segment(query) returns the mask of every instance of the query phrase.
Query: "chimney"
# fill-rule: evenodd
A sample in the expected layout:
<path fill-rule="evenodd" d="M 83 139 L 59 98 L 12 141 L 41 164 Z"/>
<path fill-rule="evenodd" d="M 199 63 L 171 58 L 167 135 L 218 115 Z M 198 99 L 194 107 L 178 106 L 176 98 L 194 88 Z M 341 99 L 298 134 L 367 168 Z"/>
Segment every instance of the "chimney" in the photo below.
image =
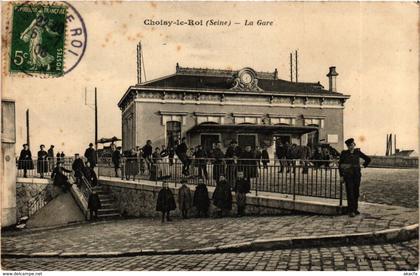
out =
<path fill-rule="evenodd" d="M 176 73 L 180 72 L 179 71 L 179 67 L 180 68 L 178 61 L 176 64 Z"/>
<path fill-rule="evenodd" d="M 278 79 L 278 71 L 276 67 L 274 73 L 274 78 L 275 80 Z"/>
<path fill-rule="evenodd" d="M 337 92 L 336 83 L 336 78 L 338 75 L 338 73 L 336 71 L 336 67 L 334 66 L 330 67 L 329 68 L 329 72 L 326 76 L 329 78 L 329 91 L 332 92 Z"/>

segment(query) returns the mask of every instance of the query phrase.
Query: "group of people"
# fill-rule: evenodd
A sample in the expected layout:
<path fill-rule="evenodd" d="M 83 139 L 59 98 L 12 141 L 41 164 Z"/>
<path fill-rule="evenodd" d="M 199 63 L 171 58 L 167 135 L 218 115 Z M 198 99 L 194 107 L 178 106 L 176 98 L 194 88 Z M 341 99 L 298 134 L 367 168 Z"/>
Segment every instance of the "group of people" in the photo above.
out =
<path fill-rule="evenodd" d="M 45 149 L 45 145 L 41 144 L 40 149 L 37 154 L 37 158 L 36 163 L 37 172 L 41 178 L 44 178 L 46 174 L 52 172 L 56 165 L 65 163 L 65 155 L 63 151 L 59 152 L 55 155 L 54 150 L 55 146 L 51 145 L 47 152 Z M 32 158 L 32 154 L 28 144 L 23 144 L 23 148 L 20 153 L 18 160 L 18 169 L 23 170 L 25 179 L 27 176 L 27 172 L 34 169 L 34 163 Z M 97 161 L 96 152 L 94 148 L 92 143 L 90 143 L 84 154 L 89 163 L 91 168 L 95 168 Z"/>
<path fill-rule="evenodd" d="M 47 152 L 45 149 L 45 145 L 40 145 L 40 149 L 37 154 L 37 172 L 42 179 L 46 174 L 53 171 L 56 162 L 64 161 L 65 156 L 64 152 L 58 153 L 54 159 L 54 145 L 51 145 Z M 24 171 L 24 176 L 26 179 L 28 170 L 34 170 L 34 165 L 31 152 L 28 144 L 23 144 L 23 148 L 20 153 L 18 160 L 18 169 Z"/>
<path fill-rule="evenodd" d="M 170 168 L 174 165 L 175 156 L 182 164 L 181 173 L 183 177 L 197 176 L 200 180 L 201 178 L 208 179 L 209 175 L 207 168 L 209 161 L 212 165 L 212 176 L 215 181 L 219 181 L 220 176 L 225 176 L 227 182 L 233 188 L 235 183 L 237 171 L 242 171 L 247 179 L 255 178 L 258 174 L 258 169 L 268 169 L 268 165 L 270 161 L 269 155 L 266 146 L 256 147 L 254 151 L 250 145 L 246 146 L 242 149 L 238 144 L 236 140 L 232 140 L 227 150 L 223 152 L 221 142 L 215 143 L 210 151 L 206 151 L 200 144 L 195 147 L 187 147 L 185 136 L 172 147 L 167 148 L 164 146 L 153 148 L 151 140 L 147 140 L 146 144 L 142 147 L 136 147 L 122 154 L 115 146 L 112 151 L 112 161 L 115 171 L 115 176 L 118 176 L 118 170 L 120 169 L 122 157 L 125 157 L 123 169 L 127 180 L 135 178 L 138 174 L 145 174 L 146 170 L 149 172 L 150 180 L 161 180 L 170 177 L 174 170 Z"/>
<path fill-rule="evenodd" d="M 213 205 L 218 209 L 217 216 L 222 217 L 227 215 L 232 209 L 232 191 L 236 193 L 237 215 L 241 216 L 245 215 L 246 199 L 246 194 L 250 192 L 250 183 L 249 178 L 245 178 L 243 171 L 238 171 L 235 185 L 232 190 L 230 186 L 223 175 L 221 175 L 218 181 L 212 197 Z M 181 180 L 182 185 L 178 192 L 178 206 L 183 218 L 186 219 L 193 206 L 196 209 L 197 217 L 209 217 L 210 200 L 207 187 L 202 177 L 198 182 L 193 195 L 192 195 L 186 179 Z M 177 205 L 173 194 L 166 181 L 163 181 L 162 189 L 159 191 L 156 206 L 156 210 L 162 213 L 162 222 L 166 221 L 171 221 L 170 212 L 176 209 Z"/>

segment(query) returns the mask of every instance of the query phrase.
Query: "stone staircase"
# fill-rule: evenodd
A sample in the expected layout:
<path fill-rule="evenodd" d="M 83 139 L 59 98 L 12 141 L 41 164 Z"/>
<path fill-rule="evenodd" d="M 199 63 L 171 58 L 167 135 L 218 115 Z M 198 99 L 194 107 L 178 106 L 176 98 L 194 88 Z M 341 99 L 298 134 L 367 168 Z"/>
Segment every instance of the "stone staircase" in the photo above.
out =
<path fill-rule="evenodd" d="M 101 204 L 101 209 L 98 210 L 98 218 L 101 219 L 115 219 L 121 217 L 121 213 L 120 215 L 118 208 L 115 208 L 115 204 L 114 200 L 110 194 L 105 190 L 103 186 L 96 186 L 91 189 L 96 191 L 99 197 Z"/>

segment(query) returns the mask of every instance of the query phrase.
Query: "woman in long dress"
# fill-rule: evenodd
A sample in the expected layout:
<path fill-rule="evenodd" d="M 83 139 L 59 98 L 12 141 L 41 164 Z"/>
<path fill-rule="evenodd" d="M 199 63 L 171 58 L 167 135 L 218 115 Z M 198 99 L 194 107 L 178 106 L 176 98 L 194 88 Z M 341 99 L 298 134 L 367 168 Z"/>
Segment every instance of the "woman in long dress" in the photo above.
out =
<path fill-rule="evenodd" d="M 28 144 L 24 144 L 23 147 L 23 149 L 21 150 L 18 162 L 18 169 L 21 170 L 23 169 L 24 171 L 24 176 L 26 179 L 27 175 L 27 170 L 32 170 L 34 169 L 34 165 L 32 159 L 31 150 L 30 152 Z"/>
<path fill-rule="evenodd" d="M 40 147 L 40 151 L 38 151 L 37 167 L 37 171 L 40 175 L 41 178 L 44 178 L 44 173 L 47 173 L 48 171 L 48 153 L 44 150 L 46 146 L 42 145 Z"/>
<path fill-rule="evenodd" d="M 31 69 L 38 69 L 41 67 L 47 67 L 48 72 L 50 69 L 50 64 L 54 61 L 54 57 L 47 52 L 43 43 L 43 38 L 44 32 L 52 36 L 56 36 L 60 34 L 51 30 L 52 21 L 47 18 L 42 10 L 38 10 L 36 17 L 26 29 L 22 32 L 20 37 L 24 42 L 29 43 L 29 53 L 30 59 L 29 64 L 32 66 Z"/>

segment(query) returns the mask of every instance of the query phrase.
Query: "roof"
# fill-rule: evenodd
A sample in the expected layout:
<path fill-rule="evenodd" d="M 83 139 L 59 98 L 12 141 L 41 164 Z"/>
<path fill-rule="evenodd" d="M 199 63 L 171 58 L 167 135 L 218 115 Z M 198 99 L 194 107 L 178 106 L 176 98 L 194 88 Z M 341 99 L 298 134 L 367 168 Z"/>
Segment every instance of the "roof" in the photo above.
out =
<path fill-rule="evenodd" d="M 181 67 L 177 66 L 176 73 L 168 76 L 136 85 L 138 87 L 184 88 L 195 89 L 227 90 L 232 88 L 235 76 L 240 70 L 225 70 Z M 324 89 L 324 88 L 319 82 L 315 83 L 293 82 L 280 79 L 277 76 L 277 69 L 273 73 L 267 72 L 256 72 L 258 81 L 258 87 L 267 92 L 297 92 L 312 93 L 316 94 L 321 93 L 328 93 L 328 95 L 342 95 L 344 94 L 329 91 Z"/>

